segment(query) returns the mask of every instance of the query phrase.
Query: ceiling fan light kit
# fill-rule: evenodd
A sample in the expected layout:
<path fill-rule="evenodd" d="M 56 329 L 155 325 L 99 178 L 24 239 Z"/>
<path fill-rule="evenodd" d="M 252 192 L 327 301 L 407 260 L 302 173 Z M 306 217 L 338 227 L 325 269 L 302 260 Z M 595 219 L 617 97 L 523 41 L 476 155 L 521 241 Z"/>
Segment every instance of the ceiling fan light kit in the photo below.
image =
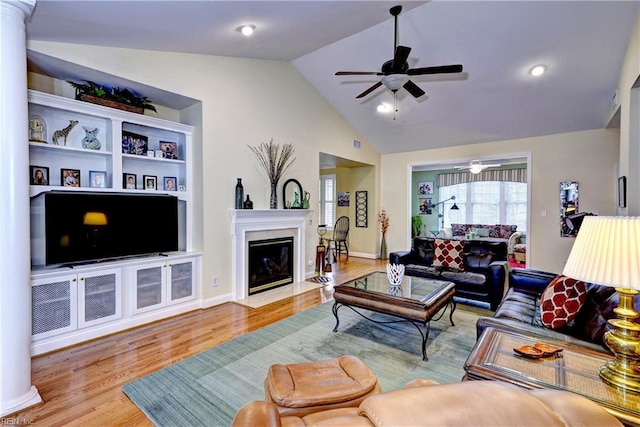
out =
<path fill-rule="evenodd" d="M 483 164 L 479 161 L 475 160 L 470 161 L 470 162 L 468 166 L 456 166 L 456 169 L 468 169 L 470 173 L 474 174 L 478 174 L 482 172 L 484 170 L 488 168 L 499 167 L 502 165 L 500 164 Z"/>
<path fill-rule="evenodd" d="M 411 51 L 410 47 L 398 45 L 398 16 L 402 10 L 402 6 L 398 5 L 391 8 L 390 13 L 394 18 L 394 54 L 393 59 L 386 61 L 382 66 L 380 72 L 358 71 L 339 71 L 334 74 L 338 76 L 351 75 L 366 75 L 385 76 L 378 82 L 355 97 L 361 98 L 369 94 L 378 88 L 383 85 L 395 94 L 399 90 L 403 88 L 409 92 L 413 97 L 418 98 L 426 94 L 420 87 L 410 80 L 408 76 L 416 76 L 434 74 L 459 73 L 463 71 L 463 66 L 459 64 L 451 65 L 416 68 L 410 68 L 407 60 Z"/>
<path fill-rule="evenodd" d="M 254 33 L 256 26 L 252 24 L 247 24 L 249 25 L 243 25 L 237 28 L 237 31 L 241 32 L 244 36 L 248 37 L 252 35 Z"/>

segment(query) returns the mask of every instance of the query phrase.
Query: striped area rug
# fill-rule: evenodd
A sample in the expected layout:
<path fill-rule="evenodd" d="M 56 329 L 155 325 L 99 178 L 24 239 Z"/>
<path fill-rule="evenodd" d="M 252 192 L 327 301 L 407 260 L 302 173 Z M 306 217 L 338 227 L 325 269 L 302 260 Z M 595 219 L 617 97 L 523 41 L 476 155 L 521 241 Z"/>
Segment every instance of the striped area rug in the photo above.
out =
<path fill-rule="evenodd" d="M 125 385 L 122 390 L 157 426 L 228 426 L 239 408 L 249 401 L 264 399 L 263 383 L 268 367 L 275 363 L 294 363 L 317 360 L 351 354 L 361 357 L 376 374 L 383 390 L 393 390 L 416 378 L 429 378 L 442 383 L 458 382 L 464 374 L 463 365 L 476 340 L 475 323 L 479 315 L 491 315 L 488 310 L 459 304 L 454 314 L 455 327 L 450 325 L 447 312 L 441 320 L 432 322 L 427 349 L 429 361 L 422 361 L 420 348 L 421 340 L 417 327 L 407 323 L 377 324 L 363 318 L 344 306 L 339 310 L 340 324 L 338 332 L 332 332 L 335 322 L 330 302 L 298 314 L 218 346 Z M 379 320 L 389 320 L 389 317 L 373 314 Z"/>

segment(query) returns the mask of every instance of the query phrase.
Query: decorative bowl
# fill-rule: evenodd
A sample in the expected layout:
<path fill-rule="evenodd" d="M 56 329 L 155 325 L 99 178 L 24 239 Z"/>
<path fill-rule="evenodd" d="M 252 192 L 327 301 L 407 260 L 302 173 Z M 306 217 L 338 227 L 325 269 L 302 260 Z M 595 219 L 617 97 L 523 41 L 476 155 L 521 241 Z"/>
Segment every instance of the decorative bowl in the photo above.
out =
<path fill-rule="evenodd" d="M 391 285 L 399 286 L 402 282 L 405 270 L 405 266 L 402 264 L 394 264 L 390 263 L 386 265 L 387 272 L 387 276 L 389 281 Z"/>

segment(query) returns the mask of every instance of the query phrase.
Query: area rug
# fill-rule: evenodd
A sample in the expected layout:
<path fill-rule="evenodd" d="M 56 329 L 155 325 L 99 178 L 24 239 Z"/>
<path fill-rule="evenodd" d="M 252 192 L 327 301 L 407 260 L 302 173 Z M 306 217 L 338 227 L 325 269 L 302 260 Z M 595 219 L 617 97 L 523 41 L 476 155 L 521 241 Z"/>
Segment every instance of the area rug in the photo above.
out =
<path fill-rule="evenodd" d="M 338 332 L 332 332 L 336 322 L 329 302 L 230 341 L 125 385 L 122 390 L 157 426 L 228 426 L 239 408 L 247 402 L 264 399 L 263 383 L 268 367 L 275 363 L 295 363 L 335 357 L 346 354 L 357 355 L 368 364 L 377 376 L 383 391 L 397 389 L 412 379 L 429 378 L 442 383 L 458 382 L 464 374 L 463 365 L 476 341 L 475 322 L 479 315 L 490 315 L 490 311 L 460 304 L 454 314 L 455 326 L 451 326 L 447 313 L 442 319 L 431 323 L 431 332 L 427 346 L 428 362 L 421 359 L 421 337 L 415 326 L 407 323 L 377 324 L 363 318 L 348 308 L 342 307 L 339 311 L 340 324 Z M 386 316 L 373 314 L 379 320 L 389 320 Z"/>

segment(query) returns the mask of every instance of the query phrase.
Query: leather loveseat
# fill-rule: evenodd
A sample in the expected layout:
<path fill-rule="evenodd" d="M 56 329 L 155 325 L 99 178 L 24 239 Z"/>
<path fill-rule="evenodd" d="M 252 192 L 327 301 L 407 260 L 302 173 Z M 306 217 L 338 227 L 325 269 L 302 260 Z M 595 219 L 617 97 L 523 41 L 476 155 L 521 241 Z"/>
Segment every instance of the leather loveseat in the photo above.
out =
<path fill-rule="evenodd" d="M 261 401 L 250 402 L 239 410 L 231 427 L 276 426 L 296 427 L 311 426 L 436 426 L 440 427 L 459 426 L 565 426 L 570 425 L 593 426 L 623 426 L 620 422 L 595 403 L 582 396 L 561 390 L 544 389 L 527 391 L 511 384 L 495 381 L 472 381 L 438 385 L 427 380 L 418 380 L 416 385 L 411 385 L 399 390 L 369 396 L 357 406 L 345 408 L 323 410 L 302 416 L 281 415 L 276 406 L 269 402 Z"/>
<path fill-rule="evenodd" d="M 614 288 L 588 283 L 586 285 L 587 296 L 575 319 L 559 329 L 550 329 L 542 324 L 540 313 L 540 305 L 541 295 L 557 274 L 553 273 L 530 269 L 511 269 L 508 276 L 509 288 L 503 300 L 492 317 L 479 317 L 477 324 L 477 337 L 488 327 L 525 334 L 533 334 L 558 340 L 603 352 L 607 351 L 603 341 L 603 335 L 610 327 L 606 320 L 617 317 L 613 310 L 618 306 L 619 297 Z M 640 293 L 634 299 L 635 306 L 640 306 Z"/>
<path fill-rule="evenodd" d="M 405 264 L 405 274 L 409 275 L 449 281 L 455 283 L 456 296 L 485 302 L 489 303 L 491 310 L 495 310 L 501 301 L 505 290 L 506 273 L 508 269 L 507 254 L 507 244 L 503 242 L 496 242 L 481 240 L 468 240 L 464 242 L 463 258 L 464 270 L 460 271 L 433 266 L 435 238 L 415 237 L 411 251 L 393 252 L 389 254 L 389 263 Z"/>

